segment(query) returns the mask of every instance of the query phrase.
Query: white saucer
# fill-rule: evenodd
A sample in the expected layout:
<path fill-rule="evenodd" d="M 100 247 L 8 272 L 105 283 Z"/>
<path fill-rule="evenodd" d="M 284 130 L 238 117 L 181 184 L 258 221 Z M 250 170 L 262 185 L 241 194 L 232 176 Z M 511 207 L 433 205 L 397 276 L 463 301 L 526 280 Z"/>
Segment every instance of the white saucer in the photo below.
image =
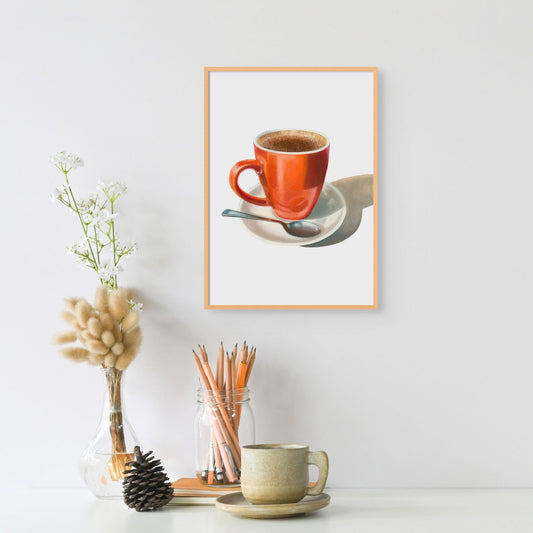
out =
<path fill-rule="evenodd" d="M 216 507 L 221 510 L 230 513 L 249 518 L 278 518 L 299 515 L 320 509 L 328 505 L 330 501 L 330 496 L 325 493 L 315 496 L 307 496 L 297 503 L 279 504 L 252 504 L 245 499 L 241 492 L 236 492 L 219 497 L 216 501 Z"/>
<path fill-rule="evenodd" d="M 312 237 L 304 238 L 295 237 L 287 233 L 282 226 L 276 223 L 246 219 L 241 219 L 245 227 L 258 238 L 268 242 L 280 245 L 307 245 L 321 241 L 336 231 L 342 223 L 346 214 L 346 204 L 343 196 L 333 184 L 325 183 L 318 201 L 310 215 L 304 219 L 318 224 L 322 230 L 320 234 Z M 241 200 L 238 210 L 255 215 L 286 221 L 276 215 L 270 206 L 258 206 Z M 258 184 L 248 193 L 256 196 L 263 195 L 262 185 Z"/>

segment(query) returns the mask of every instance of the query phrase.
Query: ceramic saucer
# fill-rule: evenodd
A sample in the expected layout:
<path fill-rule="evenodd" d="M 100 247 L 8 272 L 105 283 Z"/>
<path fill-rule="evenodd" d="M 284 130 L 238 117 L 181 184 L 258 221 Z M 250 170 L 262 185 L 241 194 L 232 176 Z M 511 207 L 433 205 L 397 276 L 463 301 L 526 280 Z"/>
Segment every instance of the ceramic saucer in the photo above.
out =
<path fill-rule="evenodd" d="M 310 215 L 304 219 L 318 224 L 322 230 L 319 235 L 306 238 L 295 237 L 288 234 L 280 224 L 246 219 L 240 219 L 245 227 L 258 238 L 279 245 L 306 245 L 318 242 L 326 238 L 338 229 L 344 220 L 346 213 L 346 204 L 343 196 L 333 184 L 325 183 L 318 201 Z M 256 215 L 283 220 L 275 214 L 271 207 L 254 205 L 242 200 L 237 210 Z M 257 184 L 249 193 L 256 196 L 264 196 L 261 185 Z"/>
<path fill-rule="evenodd" d="M 249 503 L 244 497 L 241 492 L 236 492 L 219 497 L 216 501 L 216 507 L 221 510 L 230 513 L 249 518 L 277 518 L 293 516 L 315 511 L 327 506 L 330 501 L 330 496 L 325 493 L 315 496 L 307 496 L 297 503 L 281 504 L 270 504 L 266 505 L 254 504 Z"/>

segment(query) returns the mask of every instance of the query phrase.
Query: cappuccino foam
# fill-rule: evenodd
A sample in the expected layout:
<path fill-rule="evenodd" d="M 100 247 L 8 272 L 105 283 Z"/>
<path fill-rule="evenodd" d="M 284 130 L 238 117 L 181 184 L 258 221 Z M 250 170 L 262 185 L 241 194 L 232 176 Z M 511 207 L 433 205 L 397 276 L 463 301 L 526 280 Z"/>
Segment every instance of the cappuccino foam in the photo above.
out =
<path fill-rule="evenodd" d="M 263 135 L 257 140 L 257 144 L 266 149 L 281 152 L 309 152 L 321 149 L 328 144 L 328 139 L 319 133 L 303 130 L 279 130 L 281 131 L 270 132 Z"/>

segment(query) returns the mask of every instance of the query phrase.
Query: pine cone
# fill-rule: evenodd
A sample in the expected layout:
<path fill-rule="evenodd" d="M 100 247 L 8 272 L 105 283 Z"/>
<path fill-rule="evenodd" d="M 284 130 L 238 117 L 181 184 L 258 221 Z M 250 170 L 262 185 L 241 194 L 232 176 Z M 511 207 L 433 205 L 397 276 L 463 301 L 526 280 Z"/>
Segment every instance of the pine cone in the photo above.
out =
<path fill-rule="evenodd" d="M 145 454 L 142 453 L 139 446 L 134 446 L 135 460 L 125 463 L 132 468 L 124 472 L 125 476 L 123 483 L 123 492 L 125 504 L 137 511 L 148 511 L 156 509 L 163 506 L 169 502 L 173 496 L 173 491 L 169 479 L 160 463 L 160 460 L 155 460 L 152 455 L 152 451 Z"/>

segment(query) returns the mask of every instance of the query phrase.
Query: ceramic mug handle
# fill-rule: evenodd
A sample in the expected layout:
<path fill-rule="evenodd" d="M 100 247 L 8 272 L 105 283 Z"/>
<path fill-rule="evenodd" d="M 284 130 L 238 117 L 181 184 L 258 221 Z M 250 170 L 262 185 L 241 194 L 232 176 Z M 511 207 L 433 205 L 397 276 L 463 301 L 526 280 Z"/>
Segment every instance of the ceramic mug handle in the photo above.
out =
<path fill-rule="evenodd" d="M 233 190 L 239 197 L 248 202 L 256 205 L 263 206 L 269 205 L 265 198 L 257 197 L 251 195 L 242 190 L 238 183 L 238 178 L 241 172 L 246 169 L 252 169 L 258 174 L 263 172 L 261 165 L 257 160 L 253 160 L 244 160 L 237 163 L 233 166 L 230 172 L 230 178 L 229 176 L 230 185 Z"/>
<path fill-rule="evenodd" d="M 319 476 L 317 481 L 315 485 L 307 488 L 306 495 L 311 495 L 313 496 L 320 495 L 323 491 L 327 480 L 329 467 L 329 463 L 327 454 L 323 451 L 316 451 L 312 452 L 308 452 L 308 464 L 312 464 L 318 467 L 319 471 Z"/>

